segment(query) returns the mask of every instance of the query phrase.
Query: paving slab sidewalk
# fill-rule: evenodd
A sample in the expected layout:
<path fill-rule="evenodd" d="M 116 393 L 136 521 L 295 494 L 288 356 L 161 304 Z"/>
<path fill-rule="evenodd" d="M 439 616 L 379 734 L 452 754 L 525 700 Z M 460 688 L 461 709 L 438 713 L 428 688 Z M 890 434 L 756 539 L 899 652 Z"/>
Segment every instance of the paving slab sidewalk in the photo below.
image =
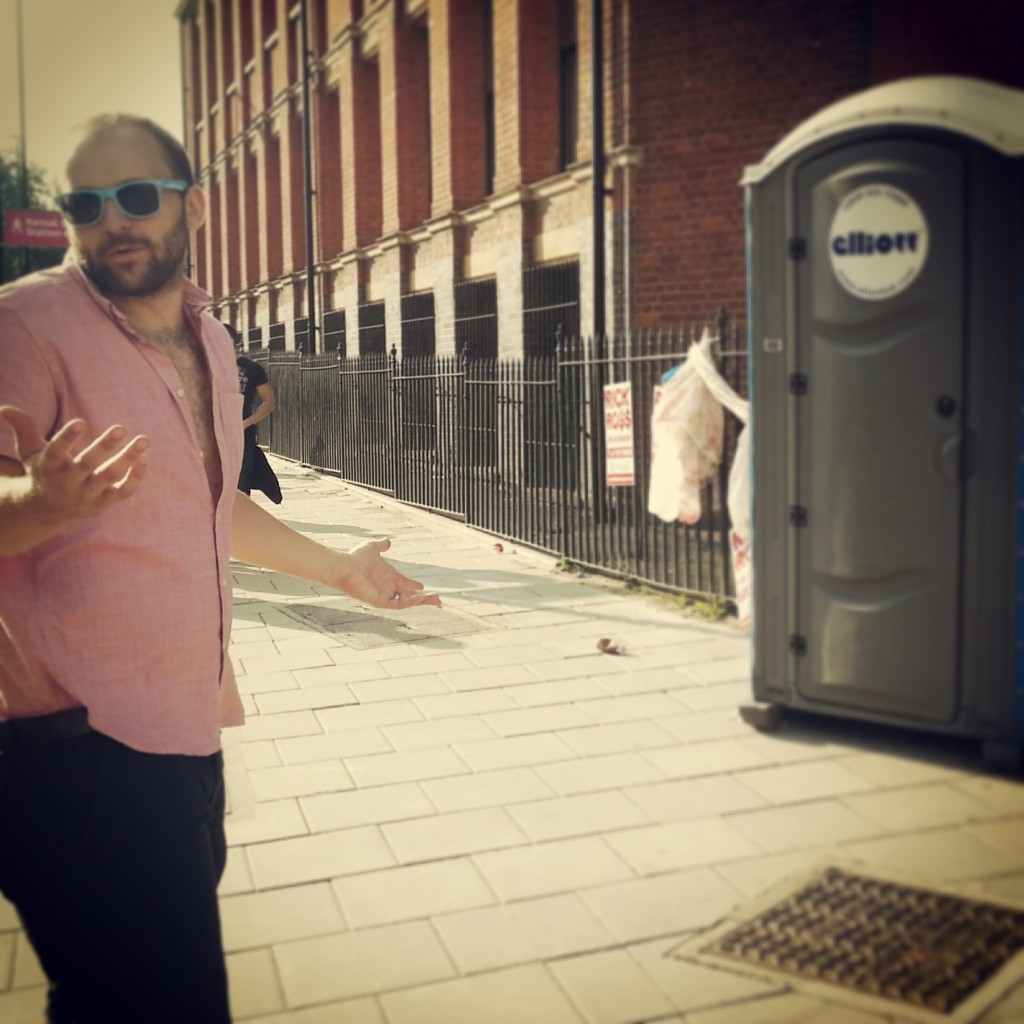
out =
<path fill-rule="evenodd" d="M 851 723 L 790 716 L 777 734 L 752 733 L 735 710 L 749 692 L 748 641 L 731 626 L 688 619 L 665 599 L 632 594 L 613 582 L 558 572 L 556 560 L 445 519 L 275 458 L 285 497 L 273 514 L 328 546 L 344 549 L 369 537 L 391 536 L 393 562 L 443 595 L 444 608 L 382 613 L 325 588 L 239 564 L 234 567 L 236 607 L 231 649 L 248 715 L 245 727 L 226 736 L 230 799 L 228 868 L 220 892 L 235 1020 L 249 1024 L 870 1024 L 918 1020 L 904 1008 L 682 957 L 689 941 L 736 909 L 807 869 L 832 861 L 1024 907 L 1024 784 L 989 771 L 971 743 Z M 0 1021 L 39 1024 L 42 976 L 10 907 L 0 903 Z M 977 1019 L 993 1024 L 1024 1021 L 1024 986 L 1007 985 Z M 626 652 L 615 657 L 597 650 L 601 637 L 617 640 Z"/>

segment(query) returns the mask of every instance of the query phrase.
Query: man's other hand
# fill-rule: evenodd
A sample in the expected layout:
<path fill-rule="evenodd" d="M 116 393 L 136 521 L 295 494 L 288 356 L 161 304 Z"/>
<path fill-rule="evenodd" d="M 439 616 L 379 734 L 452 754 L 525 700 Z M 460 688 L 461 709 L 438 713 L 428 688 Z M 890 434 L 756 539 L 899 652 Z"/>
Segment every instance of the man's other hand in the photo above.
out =
<path fill-rule="evenodd" d="M 380 608 L 399 610 L 421 605 L 441 605 L 440 597 L 435 593 L 425 591 L 421 583 L 401 573 L 382 558 L 381 554 L 390 548 L 390 539 L 363 542 L 348 551 L 351 561 L 343 579 L 333 585 L 365 603 Z"/>

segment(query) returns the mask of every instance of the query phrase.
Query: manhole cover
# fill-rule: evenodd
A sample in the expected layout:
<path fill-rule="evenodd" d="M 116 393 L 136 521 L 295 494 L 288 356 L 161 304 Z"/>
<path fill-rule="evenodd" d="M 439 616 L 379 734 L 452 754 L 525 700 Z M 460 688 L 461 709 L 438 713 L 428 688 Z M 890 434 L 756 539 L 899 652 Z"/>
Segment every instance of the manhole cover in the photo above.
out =
<path fill-rule="evenodd" d="M 940 1014 L 951 1014 L 1024 947 L 1024 911 L 830 867 L 787 897 L 699 946 L 701 953 L 847 989 Z"/>
<path fill-rule="evenodd" d="M 354 606 L 338 604 L 320 605 L 293 603 L 283 609 L 285 613 L 353 648 L 366 649 L 433 638 L 465 635 L 487 631 L 492 628 L 479 619 L 432 606 L 415 607 L 398 612 L 377 612 Z"/>

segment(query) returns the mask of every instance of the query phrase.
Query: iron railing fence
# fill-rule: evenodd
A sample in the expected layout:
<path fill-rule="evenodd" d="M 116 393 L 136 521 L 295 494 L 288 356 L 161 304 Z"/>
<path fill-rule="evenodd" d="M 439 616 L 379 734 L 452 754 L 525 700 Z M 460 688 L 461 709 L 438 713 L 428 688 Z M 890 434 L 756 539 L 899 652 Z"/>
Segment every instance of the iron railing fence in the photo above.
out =
<path fill-rule="evenodd" d="M 346 358 L 337 353 L 300 356 L 294 353 L 260 353 L 278 396 L 278 411 L 259 425 L 260 441 L 273 452 L 414 505 L 451 516 L 506 539 L 527 544 L 580 566 L 682 594 L 729 599 L 734 593 L 728 534 L 727 482 L 740 423 L 727 413 L 725 458 L 702 492 L 702 516 L 696 524 L 666 523 L 647 512 L 651 457 L 651 418 L 655 386 L 676 366 L 681 365 L 703 327 L 646 331 L 626 337 L 593 340 L 559 336 L 550 352 L 513 358 L 473 357 L 473 347 L 459 355 L 397 357 L 396 351 Z M 603 386 L 624 381 L 631 384 L 635 477 L 632 486 L 606 486 Z M 724 378 L 741 396 L 747 394 L 747 357 L 741 324 L 728 321 L 723 311 L 714 325 L 716 361 Z"/>
<path fill-rule="evenodd" d="M 651 426 L 655 388 L 667 374 L 685 360 L 688 347 L 697 341 L 701 328 L 687 330 L 646 332 L 630 337 L 617 337 L 600 346 L 572 341 L 560 346 L 558 364 L 562 394 L 563 479 L 574 501 L 562 501 L 561 542 L 555 546 L 567 559 L 680 592 L 732 598 L 735 592 L 730 553 L 727 501 L 728 477 L 741 423 L 727 412 L 724 456 L 714 476 L 701 490 L 701 518 L 692 525 L 664 522 L 646 511 L 652 465 Z M 609 488 L 605 486 L 605 465 L 603 385 L 626 382 L 631 383 L 635 485 Z M 728 324 L 723 314 L 716 327 L 715 355 L 720 374 L 739 395 L 747 397 L 747 352 L 738 324 Z"/>

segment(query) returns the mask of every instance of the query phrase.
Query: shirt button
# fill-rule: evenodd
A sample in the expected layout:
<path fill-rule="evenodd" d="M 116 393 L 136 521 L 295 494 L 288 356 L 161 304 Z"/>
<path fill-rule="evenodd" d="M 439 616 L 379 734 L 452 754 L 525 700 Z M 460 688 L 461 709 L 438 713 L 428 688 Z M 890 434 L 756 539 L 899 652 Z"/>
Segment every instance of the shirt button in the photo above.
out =
<path fill-rule="evenodd" d="M 176 395 L 180 398 L 181 398 L 185 397 L 185 393 L 184 389 L 180 388 L 176 390 Z"/>
<path fill-rule="evenodd" d="M 205 457 L 205 454 L 203 450 L 198 450 L 197 453 L 198 457 L 202 459 L 203 458 Z"/>

